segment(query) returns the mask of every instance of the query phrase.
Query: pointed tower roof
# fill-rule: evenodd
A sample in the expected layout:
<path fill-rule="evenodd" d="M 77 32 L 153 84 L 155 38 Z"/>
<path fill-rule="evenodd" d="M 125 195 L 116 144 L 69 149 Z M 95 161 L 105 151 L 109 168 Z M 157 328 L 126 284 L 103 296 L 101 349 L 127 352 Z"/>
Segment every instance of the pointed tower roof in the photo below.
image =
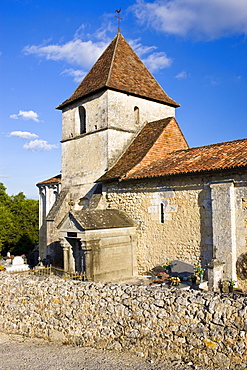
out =
<path fill-rule="evenodd" d="M 117 91 L 159 102 L 175 107 L 179 107 L 179 104 L 167 95 L 156 80 L 148 70 L 143 63 L 120 33 L 118 33 L 97 61 L 78 87 L 71 96 L 71 97 L 58 106 L 57 109 L 62 109 L 68 105 L 91 94 L 101 90 L 111 89 Z"/>

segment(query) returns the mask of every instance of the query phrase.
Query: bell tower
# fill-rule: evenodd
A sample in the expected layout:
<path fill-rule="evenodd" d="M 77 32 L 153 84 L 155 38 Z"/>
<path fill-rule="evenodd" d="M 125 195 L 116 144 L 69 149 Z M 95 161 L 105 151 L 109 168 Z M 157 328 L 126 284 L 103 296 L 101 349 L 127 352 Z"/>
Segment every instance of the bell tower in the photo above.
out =
<path fill-rule="evenodd" d="M 143 126 L 147 122 L 175 115 L 175 108 L 180 105 L 167 95 L 126 41 L 122 35 L 118 33 L 69 99 L 57 107 L 62 113 L 62 189 L 69 189 L 74 198 L 80 198 L 91 192 L 94 186 L 94 182 L 101 176 L 114 164 Z"/>

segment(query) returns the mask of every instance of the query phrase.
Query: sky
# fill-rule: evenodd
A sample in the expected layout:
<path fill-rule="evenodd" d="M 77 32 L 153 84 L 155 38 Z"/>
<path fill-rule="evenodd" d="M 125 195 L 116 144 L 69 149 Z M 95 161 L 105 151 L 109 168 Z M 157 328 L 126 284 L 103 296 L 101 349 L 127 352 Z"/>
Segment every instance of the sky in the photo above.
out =
<path fill-rule="evenodd" d="M 202 146 L 214 143 L 247 138 L 247 0 L 127 0 L 109 1 L 93 0 L 89 1 L 75 0 L 66 1 L 50 0 L 2 0 L 0 8 L 0 170 L 0 181 L 6 186 L 8 195 L 14 195 L 23 191 L 27 198 L 38 199 L 37 183 L 59 174 L 61 170 L 61 110 L 54 109 L 72 94 L 82 79 L 117 33 L 118 23 L 116 10 L 121 9 L 121 32 L 151 72 L 168 95 L 181 105 L 176 111 L 176 118 L 190 147 Z"/>

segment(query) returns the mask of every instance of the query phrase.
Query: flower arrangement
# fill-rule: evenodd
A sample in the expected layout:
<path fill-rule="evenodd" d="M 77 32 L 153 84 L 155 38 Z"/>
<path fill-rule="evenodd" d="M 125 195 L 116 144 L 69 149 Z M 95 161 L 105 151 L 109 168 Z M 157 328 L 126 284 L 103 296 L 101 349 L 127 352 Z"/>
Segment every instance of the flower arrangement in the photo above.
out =
<path fill-rule="evenodd" d="M 164 280 L 160 279 L 152 279 L 149 284 L 150 285 L 156 284 L 160 284 L 164 283 Z"/>
<path fill-rule="evenodd" d="M 171 277 L 170 279 L 171 283 L 173 286 L 177 286 L 180 285 L 181 281 L 179 277 Z"/>
<path fill-rule="evenodd" d="M 163 279 L 163 280 L 167 278 L 168 277 L 170 276 L 165 272 L 159 272 L 157 275 L 159 279 Z"/>
<path fill-rule="evenodd" d="M 226 280 L 228 284 L 228 286 L 232 286 L 230 287 L 236 286 L 234 285 L 238 282 L 237 281 L 230 279 L 226 279 Z"/>
<path fill-rule="evenodd" d="M 195 269 L 195 274 L 202 275 L 203 275 L 205 270 L 202 268 L 200 264 L 197 264 L 194 269 Z"/>
<path fill-rule="evenodd" d="M 167 271 L 171 271 L 172 266 L 171 262 L 169 262 L 167 261 L 166 263 L 161 266 Z"/>

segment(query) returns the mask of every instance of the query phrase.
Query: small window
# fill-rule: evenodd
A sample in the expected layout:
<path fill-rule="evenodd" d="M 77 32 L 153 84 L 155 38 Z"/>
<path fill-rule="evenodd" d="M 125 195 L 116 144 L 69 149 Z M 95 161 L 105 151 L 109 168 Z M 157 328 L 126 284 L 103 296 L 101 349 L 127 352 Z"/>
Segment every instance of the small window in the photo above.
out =
<path fill-rule="evenodd" d="M 139 124 L 139 109 L 136 105 L 134 108 L 134 118 L 135 124 Z"/>
<path fill-rule="evenodd" d="M 67 237 L 72 237 L 75 238 L 73 237 L 77 238 L 77 233 L 75 232 L 67 232 Z"/>
<path fill-rule="evenodd" d="M 161 213 L 160 214 L 160 219 L 161 223 L 164 223 L 164 205 L 165 204 L 161 203 L 160 208 Z"/>
<path fill-rule="evenodd" d="M 83 106 L 79 106 L 79 110 L 80 126 L 80 134 L 86 133 L 86 111 L 84 107 Z"/>

